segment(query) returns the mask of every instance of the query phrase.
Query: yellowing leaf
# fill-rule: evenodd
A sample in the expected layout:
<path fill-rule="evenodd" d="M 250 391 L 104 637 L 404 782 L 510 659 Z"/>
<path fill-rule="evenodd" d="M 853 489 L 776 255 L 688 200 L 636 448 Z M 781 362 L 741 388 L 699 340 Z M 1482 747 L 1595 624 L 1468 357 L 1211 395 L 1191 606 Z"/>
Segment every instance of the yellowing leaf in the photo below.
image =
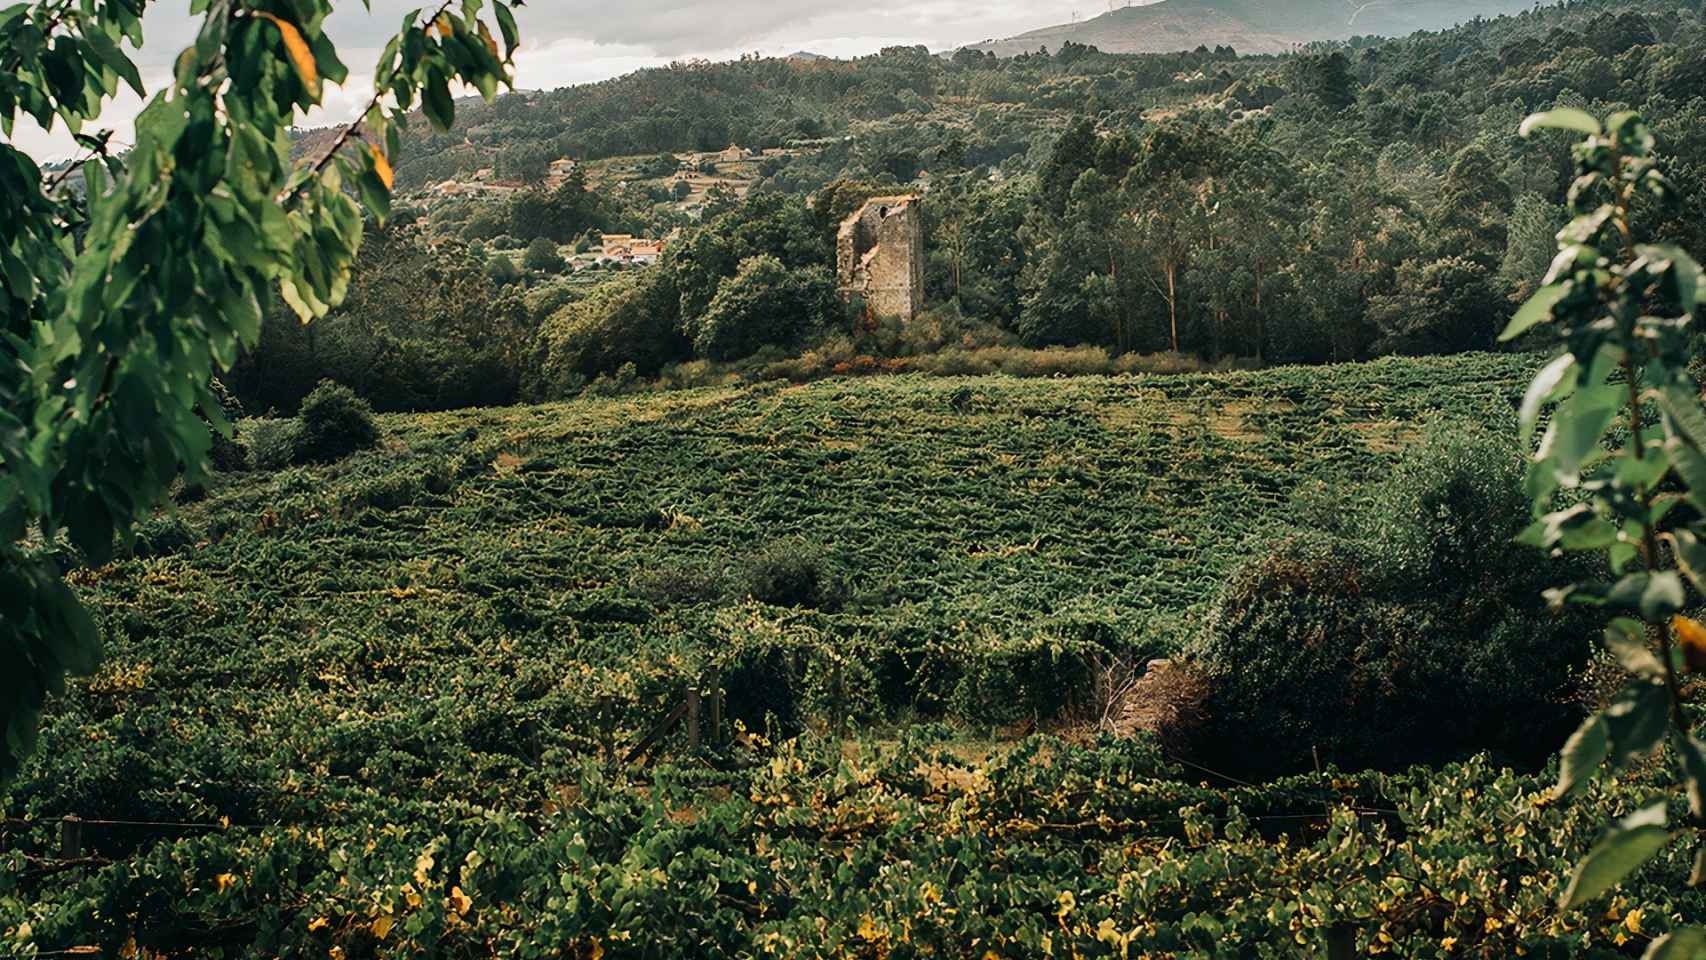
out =
<path fill-rule="evenodd" d="M 220 894 L 224 894 L 229 889 L 236 884 L 236 878 L 230 873 L 219 874 L 216 879 L 217 889 Z"/>
<path fill-rule="evenodd" d="M 430 887 L 430 881 L 428 873 L 435 865 L 435 861 L 430 849 L 419 856 L 415 865 L 414 879 L 419 886 L 424 889 Z"/>
<path fill-rule="evenodd" d="M 448 14 L 441 14 L 435 20 L 429 29 L 438 33 L 440 37 L 448 39 L 454 35 L 454 26 Z"/>
<path fill-rule="evenodd" d="M 386 938 L 394 925 L 394 919 L 388 915 L 382 915 L 374 920 L 371 925 L 371 931 L 375 937 L 382 940 Z"/>
<path fill-rule="evenodd" d="M 495 60 L 502 61 L 502 56 L 495 40 L 484 22 L 480 21 L 478 25 L 478 30 L 479 34 Z"/>
<path fill-rule="evenodd" d="M 472 906 L 472 900 L 463 892 L 458 885 L 451 889 L 449 896 L 450 901 L 458 916 L 466 916 Z"/>
<path fill-rule="evenodd" d="M 1706 627 L 1691 618 L 1676 616 L 1672 620 L 1673 630 L 1681 648 L 1688 671 L 1698 674 L 1706 673 Z"/>
<path fill-rule="evenodd" d="M 329 920 L 325 917 L 317 917 L 309 923 L 307 928 L 310 933 L 316 932 L 329 926 Z"/>
<path fill-rule="evenodd" d="M 314 55 L 298 29 L 292 24 L 267 11 L 255 11 L 254 15 L 273 23 L 280 31 L 290 60 L 312 99 L 318 103 L 321 95 L 321 81 Z"/>
<path fill-rule="evenodd" d="M 392 167 L 382 151 L 376 146 L 370 146 L 370 153 L 373 160 L 376 173 L 387 190 L 393 189 L 394 181 L 394 172 Z"/>

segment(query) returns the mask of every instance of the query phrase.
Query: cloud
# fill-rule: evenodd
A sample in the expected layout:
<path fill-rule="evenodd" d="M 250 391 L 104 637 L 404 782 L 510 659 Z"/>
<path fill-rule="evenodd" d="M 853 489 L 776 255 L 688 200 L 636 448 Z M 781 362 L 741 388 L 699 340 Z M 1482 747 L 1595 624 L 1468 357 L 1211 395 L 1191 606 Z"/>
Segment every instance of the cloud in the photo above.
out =
<path fill-rule="evenodd" d="M 607 79 L 679 59 L 728 60 L 752 52 L 778 56 L 801 50 L 842 57 L 870 54 L 885 46 L 923 44 L 937 51 L 1066 21 L 1075 11 L 1092 16 L 1104 0 L 693 0 L 537 0 L 516 11 L 524 43 L 517 60 L 517 87 L 546 89 Z M 407 11 L 421 8 L 423 0 L 371 0 L 371 13 L 355 2 L 342 3 L 327 25 L 352 76 L 342 89 L 328 87 L 325 105 L 301 122 L 310 126 L 350 120 L 372 91 L 372 65 Z M 193 42 L 201 19 L 188 13 L 188 0 L 152 4 L 144 20 L 146 46 L 135 58 L 151 90 L 166 80 L 177 53 Z M 62 128 L 46 133 L 23 121 L 11 140 L 44 160 L 74 155 L 75 144 Z M 98 126 L 115 129 L 119 141 L 126 142 L 140 102 L 126 93 L 112 102 Z"/>

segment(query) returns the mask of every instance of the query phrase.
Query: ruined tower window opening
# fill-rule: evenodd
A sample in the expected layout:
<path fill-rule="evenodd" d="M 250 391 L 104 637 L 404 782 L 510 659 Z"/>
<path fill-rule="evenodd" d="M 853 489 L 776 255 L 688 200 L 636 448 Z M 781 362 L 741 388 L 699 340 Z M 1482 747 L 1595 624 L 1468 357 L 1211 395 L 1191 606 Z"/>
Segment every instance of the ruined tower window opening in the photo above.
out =
<path fill-rule="evenodd" d="M 922 219 L 916 195 L 873 198 L 841 224 L 837 240 L 838 285 L 844 301 L 851 305 L 863 303 L 870 317 L 889 317 L 910 323 L 922 309 L 924 249 Z"/>

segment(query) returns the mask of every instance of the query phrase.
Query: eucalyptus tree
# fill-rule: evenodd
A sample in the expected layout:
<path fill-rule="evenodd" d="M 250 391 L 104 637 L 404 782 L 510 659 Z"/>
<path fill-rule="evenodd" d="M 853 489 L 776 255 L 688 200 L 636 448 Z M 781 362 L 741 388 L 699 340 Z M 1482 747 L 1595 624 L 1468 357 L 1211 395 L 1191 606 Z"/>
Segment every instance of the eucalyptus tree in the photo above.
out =
<path fill-rule="evenodd" d="M 133 58 L 142 45 L 146 0 L 37 0 L 0 9 L 0 711 L 0 781 L 12 777 L 33 746 L 39 711 L 67 674 L 93 670 L 99 649 L 97 627 L 62 576 L 65 557 L 102 565 L 181 474 L 195 481 L 205 472 L 212 431 L 231 431 L 210 384 L 259 334 L 264 304 L 275 290 L 304 323 L 322 317 L 344 298 L 363 231 L 363 207 L 381 219 L 388 213 L 400 129 L 418 106 L 440 130 L 453 125 L 455 86 L 466 85 L 490 100 L 509 79 L 519 36 L 506 0 L 448 0 L 435 9 L 408 15 L 377 61 L 373 96 L 356 121 L 328 135 L 300 162 L 292 158 L 292 126 L 350 74 L 325 28 L 333 0 L 194 0 L 199 26 L 194 42 L 175 59 L 171 77 L 149 96 Z M 75 161 L 49 172 L 13 139 L 25 118 L 46 129 L 61 125 L 83 149 Z M 145 98 L 130 148 L 117 155 L 102 119 L 124 86 Z"/>

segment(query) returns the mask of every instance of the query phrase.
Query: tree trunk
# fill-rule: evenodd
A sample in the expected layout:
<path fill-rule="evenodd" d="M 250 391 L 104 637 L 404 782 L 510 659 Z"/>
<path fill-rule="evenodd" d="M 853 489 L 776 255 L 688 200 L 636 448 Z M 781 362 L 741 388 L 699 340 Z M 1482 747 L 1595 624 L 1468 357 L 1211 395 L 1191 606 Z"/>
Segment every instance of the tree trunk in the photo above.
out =
<path fill-rule="evenodd" d="M 1262 292 L 1263 280 L 1262 261 L 1258 258 L 1255 264 L 1255 273 L 1254 306 L 1257 324 L 1256 360 L 1259 366 L 1265 366 L 1265 317 L 1262 310 Z"/>
<path fill-rule="evenodd" d="M 1174 263 L 1169 262 L 1166 267 L 1172 350 L 1175 354 L 1180 352 L 1180 344 L 1178 328 L 1176 277 L 1177 268 Z"/>

